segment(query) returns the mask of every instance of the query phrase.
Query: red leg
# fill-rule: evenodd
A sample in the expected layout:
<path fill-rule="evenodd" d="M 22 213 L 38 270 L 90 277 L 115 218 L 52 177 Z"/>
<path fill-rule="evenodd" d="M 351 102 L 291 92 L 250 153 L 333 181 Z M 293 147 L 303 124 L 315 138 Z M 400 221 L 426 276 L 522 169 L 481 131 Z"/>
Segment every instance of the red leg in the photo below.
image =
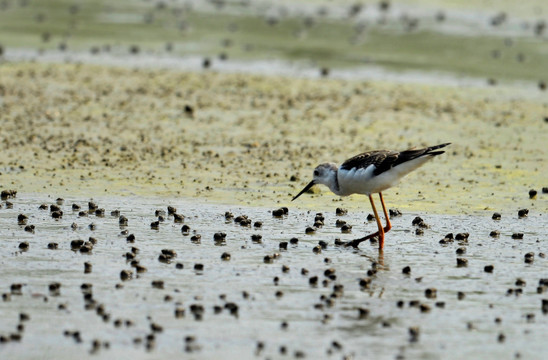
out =
<path fill-rule="evenodd" d="M 376 209 L 373 199 L 371 195 L 369 195 L 369 199 L 374 213 L 375 218 L 378 228 L 379 248 L 379 249 L 383 249 L 384 243 L 384 229 L 381 222 Z"/>
<path fill-rule="evenodd" d="M 362 238 L 351 241 L 345 244 L 345 246 L 351 246 L 356 247 L 362 242 L 366 240 L 370 239 L 374 237 L 379 237 L 379 250 L 382 250 L 384 245 L 384 237 L 385 229 L 382 225 L 375 206 L 372 196 L 368 195 L 374 214 L 375 218 L 378 228 L 378 232 L 368 235 Z M 386 210 L 384 204 L 382 200 L 382 194 L 381 197 L 381 201 L 383 204 L 383 209 L 386 217 Z M 389 222 L 386 231 L 390 230 L 391 226 Z M 388 216 L 387 219 L 388 221 Z"/>
<path fill-rule="evenodd" d="M 392 227 L 390 222 L 388 213 L 386 209 L 382 193 L 380 192 L 379 191 L 379 195 L 381 202 L 385 218 L 387 223 L 386 227 L 384 227 L 384 231 L 385 233 L 389 231 Z"/>

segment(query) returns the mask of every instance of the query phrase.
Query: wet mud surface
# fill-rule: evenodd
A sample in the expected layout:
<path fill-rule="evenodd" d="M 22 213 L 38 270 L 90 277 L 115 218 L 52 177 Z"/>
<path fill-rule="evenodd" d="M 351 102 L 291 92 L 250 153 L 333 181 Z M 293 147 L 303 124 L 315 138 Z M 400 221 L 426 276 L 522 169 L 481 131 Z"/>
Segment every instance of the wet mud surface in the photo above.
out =
<path fill-rule="evenodd" d="M 25 64 L 2 64 L 0 135 L 3 156 L 0 160 L 0 184 L 6 189 L 16 189 L 22 192 L 48 192 L 51 188 L 60 196 L 92 196 L 98 194 L 206 198 L 221 203 L 233 203 L 254 206 L 288 206 L 290 200 L 310 179 L 313 167 L 328 160 L 340 163 L 359 152 L 377 149 L 403 150 L 410 147 L 452 142 L 446 153 L 405 178 L 397 188 L 390 189 L 385 195 L 389 205 L 404 209 L 458 214 L 508 210 L 514 207 L 528 207 L 534 204 L 538 211 L 548 211 L 547 201 L 530 199 L 529 190 L 540 192 L 546 185 L 547 164 L 545 160 L 546 100 L 543 92 L 507 87 L 482 89 L 326 79 L 304 79 L 238 74 L 225 74 L 207 71 L 191 73 L 170 70 L 130 69 L 87 65 Z M 340 200 L 331 194 L 303 198 L 296 205 L 310 209 L 325 208 Z M 368 205 L 360 195 L 345 199 L 345 207 L 357 209 Z"/>
<path fill-rule="evenodd" d="M 494 220 L 492 211 L 481 216 L 449 215 L 407 212 L 392 218 L 393 229 L 387 234 L 384 254 L 380 255 L 375 244 L 365 243 L 357 250 L 334 245 L 335 239 L 350 240 L 376 230 L 376 224 L 366 220 L 367 212 L 352 210 L 336 216 L 334 206 L 319 216 L 313 211 L 302 211 L 290 206 L 286 214 L 273 217 L 274 208 L 258 208 L 155 197 L 65 197 L 63 202 L 52 196 L 21 192 L 2 201 L 0 210 L 1 246 L 0 354 L 1 358 L 24 358 L 49 357 L 59 359 L 93 356 L 103 358 L 163 358 L 170 356 L 205 358 L 387 358 L 457 359 L 482 353 L 482 359 L 542 358 L 547 354 L 544 340 L 548 325 L 548 276 L 544 245 L 548 218 L 534 208 L 518 213 L 519 207 L 500 212 L 500 220 Z M 352 226 L 348 233 L 341 232 L 341 220 Z M 305 234 L 306 227 L 314 227 L 314 233 Z"/>
<path fill-rule="evenodd" d="M 90 0 L 84 4 L 56 1 L 3 1 L 0 5 L 0 290 L 0 359 L 73 358 L 328 359 L 548 359 L 545 340 L 548 329 L 548 268 L 545 243 L 548 235 L 546 54 L 546 23 L 538 17 L 545 3 L 488 2 L 415 0 L 408 2 L 276 2 L 249 1 L 121 2 L 112 5 Z M 339 198 L 318 187 L 291 203 L 290 199 L 311 180 L 313 167 L 326 161 L 339 163 L 360 152 L 377 149 L 402 150 L 451 142 L 446 152 L 383 193 L 388 206 L 395 211 L 382 255 L 373 241 L 353 250 L 339 244 L 376 231 L 376 222 L 368 220 L 369 203 L 364 195 Z"/>

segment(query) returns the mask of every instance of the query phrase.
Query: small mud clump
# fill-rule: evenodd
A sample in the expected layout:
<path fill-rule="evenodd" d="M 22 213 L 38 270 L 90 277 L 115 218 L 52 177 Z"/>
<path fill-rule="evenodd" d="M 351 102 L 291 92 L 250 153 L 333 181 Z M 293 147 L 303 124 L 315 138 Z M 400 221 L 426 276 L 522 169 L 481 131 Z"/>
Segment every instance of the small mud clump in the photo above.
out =
<path fill-rule="evenodd" d="M 122 281 L 126 281 L 130 280 L 133 276 L 133 273 L 129 270 L 122 270 L 120 273 L 120 278 Z"/>
<path fill-rule="evenodd" d="M 402 212 L 400 210 L 396 209 L 389 209 L 389 214 L 390 218 L 394 218 L 397 217 L 402 216 Z"/>
<path fill-rule="evenodd" d="M 468 265 L 468 260 L 463 258 L 457 258 L 457 267 L 467 267 Z"/>
<path fill-rule="evenodd" d="M 417 216 L 413 219 L 412 224 L 414 226 L 418 226 L 416 227 L 424 229 L 429 228 L 429 225 L 425 223 L 423 219 L 422 218 Z"/>
<path fill-rule="evenodd" d="M 17 194 L 17 191 L 15 190 L 3 190 L 0 194 L 0 196 L 1 200 L 5 200 L 15 198 Z"/>
<path fill-rule="evenodd" d="M 278 218 L 288 214 L 288 212 L 289 212 L 287 207 L 283 207 L 272 211 L 272 215 L 275 217 L 279 217 Z"/>

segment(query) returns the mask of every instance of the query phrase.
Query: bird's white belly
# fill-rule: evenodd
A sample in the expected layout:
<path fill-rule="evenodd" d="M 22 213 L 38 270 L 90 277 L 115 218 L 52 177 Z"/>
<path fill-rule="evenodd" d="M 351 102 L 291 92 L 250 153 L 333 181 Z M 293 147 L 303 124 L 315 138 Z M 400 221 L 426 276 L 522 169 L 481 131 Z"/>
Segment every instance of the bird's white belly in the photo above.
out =
<path fill-rule="evenodd" d="M 390 169 L 376 176 L 373 174 L 376 168 L 373 164 L 366 168 L 346 170 L 338 170 L 339 191 L 341 196 L 345 196 L 356 193 L 359 194 L 369 194 L 381 192 L 397 184 L 399 180 L 410 172 L 419 167 L 431 158 L 430 156 L 425 156 L 404 163 Z"/>
<path fill-rule="evenodd" d="M 369 168 L 363 169 L 340 170 L 338 176 L 339 185 L 341 196 L 346 196 L 352 194 L 371 194 L 380 192 L 396 184 L 398 180 L 397 176 L 394 178 L 383 176 L 383 174 L 377 176 L 373 176 L 374 166 L 370 166 Z"/>

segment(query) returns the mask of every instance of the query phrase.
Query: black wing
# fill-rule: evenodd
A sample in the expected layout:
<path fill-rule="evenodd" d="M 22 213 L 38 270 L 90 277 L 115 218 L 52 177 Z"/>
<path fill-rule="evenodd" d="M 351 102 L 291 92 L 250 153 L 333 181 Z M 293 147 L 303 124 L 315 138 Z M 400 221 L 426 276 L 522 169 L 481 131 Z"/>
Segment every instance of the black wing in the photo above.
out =
<path fill-rule="evenodd" d="M 361 169 L 362 168 L 366 168 L 370 165 L 374 165 L 375 167 L 374 175 L 378 175 L 398 165 L 423 156 L 435 156 L 444 153 L 444 151 L 434 151 L 450 144 L 451 143 L 447 143 L 420 149 L 411 149 L 400 152 L 385 150 L 379 150 L 367 152 L 357 155 L 345 161 L 340 168 L 345 170 L 349 170 L 353 168 Z"/>
<path fill-rule="evenodd" d="M 366 168 L 371 165 L 373 165 L 378 169 L 384 165 L 382 164 L 389 164 L 394 162 L 397 158 L 400 153 L 395 151 L 383 150 L 376 150 L 363 153 L 355 156 L 347 160 L 342 164 L 340 168 L 344 170 L 349 170 L 354 168 L 359 169 Z"/>

